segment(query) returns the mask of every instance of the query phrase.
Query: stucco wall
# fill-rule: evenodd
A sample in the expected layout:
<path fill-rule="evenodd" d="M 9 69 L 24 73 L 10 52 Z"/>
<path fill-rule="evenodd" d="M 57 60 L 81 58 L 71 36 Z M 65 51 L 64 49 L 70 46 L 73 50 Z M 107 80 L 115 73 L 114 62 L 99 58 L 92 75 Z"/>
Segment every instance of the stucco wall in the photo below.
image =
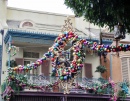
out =
<path fill-rule="evenodd" d="M 86 28 L 89 28 L 90 27 L 90 28 L 99 29 L 101 28 L 93 24 L 88 22 L 90 22 L 84 19 L 84 17 L 81 17 L 79 18 L 79 17 L 78 18 L 75 18 L 75 25 L 76 25 L 76 28 L 82 29 L 86 27 Z M 86 26 L 84 27 L 84 26 Z"/>
<path fill-rule="evenodd" d="M 29 52 L 38 52 L 39 54 L 39 58 L 42 58 L 44 54 L 44 53 L 48 52 L 48 50 L 49 46 L 43 47 L 45 48 L 41 47 L 35 47 L 37 46 L 31 47 L 26 48 L 28 47 L 25 48 L 23 45 L 24 48 L 19 48 L 19 50 L 15 56 L 10 59 L 14 59 L 15 61 L 15 58 L 24 58 L 26 60 L 30 60 L 31 62 L 31 60 L 35 62 L 37 59 L 29 58 L 25 58 L 23 57 L 23 53 L 24 51 Z M 41 66 L 37 68 L 40 68 L 39 71 L 40 74 L 41 72 Z M 51 66 L 50 68 L 50 73 L 51 71 Z"/>
<path fill-rule="evenodd" d="M 100 73 L 96 72 L 95 71 L 97 66 L 99 66 L 100 62 L 99 61 L 99 57 L 98 56 L 93 54 L 94 55 L 86 54 L 86 58 L 85 63 L 89 63 L 92 64 L 92 74 L 93 78 L 99 78 L 100 77 Z M 82 77 L 85 77 L 83 76 L 85 75 L 83 71 Z M 84 72 L 84 67 L 83 70 Z"/>
<path fill-rule="evenodd" d="M 46 53 L 48 50 L 49 46 L 40 47 L 36 47 L 35 45 L 35 47 L 21 48 L 19 48 L 19 50 L 15 56 L 10 59 L 21 58 L 23 58 L 23 53 L 24 51 L 33 52 L 38 52 L 40 54 L 39 58 L 41 58 L 45 52 Z M 98 56 L 93 54 L 94 55 L 86 54 L 86 56 L 85 63 L 89 63 L 92 64 L 92 74 L 93 78 L 99 78 L 100 77 L 100 73 L 95 72 L 96 68 L 99 64 L 100 62 L 99 61 L 99 57 Z M 82 69 L 83 73 L 82 71 L 82 77 L 85 77 L 84 68 Z M 52 70 L 51 65 L 50 64 L 50 74 Z M 41 67 L 38 68 L 40 68 L 39 71 L 40 69 L 39 73 L 41 73 Z M 24 58 L 25 60 L 28 58 Z"/>
<path fill-rule="evenodd" d="M 9 20 L 24 21 L 22 20 L 28 19 L 34 21 L 36 23 L 44 24 L 55 25 L 64 25 L 64 20 L 66 20 L 67 15 L 53 14 L 55 13 L 40 12 L 36 11 L 26 10 L 19 9 L 8 7 L 7 12 L 7 19 Z M 74 25 L 75 25 L 74 16 L 71 16 L 71 20 L 73 24 Z"/>
<path fill-rule="evenodd" d="M 102 76 L 107 79 L 111 76 L 112 76 L 112 79 L 116 82 L 122 81 L 121 68 L 121 60 L 119 56 L 115 53 L 113 53 L 115 54 L 111 56 L 111 60 L 110 58 L 110 54 L 112 53 L 108 53 L 106 60 L 108 61 L 104 62 L 104 58 L 102 56 L 102 65 L 106 66 L 107 70 L 107 72 L 103 73 Z M 111 75 L 110 75 L 111 70 L 112 71 Z M 109 69 L 111 68 L 112 70 Z M 111 63 L 111 67 L 110 66 Z"/>
<path fill-rule="evenodd" d="M 1 83 L 5 80 L 7 73 L 6 60 L 7 62 L 8 56 L 8 55 L 6 51 L 7 49 L 6 50 L 6 46 L 7 45 L 3 44 L 3 51 L 2 64 L 2 68 L 1 79 Z M 4 36 L 7 32 L 7 29 L 4 30 Z"/>
<path fill-rule="evenodd" d="M 17 50 L 17 54 L 10 59 L 20 58 L 23 58 L 23 48 L 20 48 Z"/>
<path fill-rule="evenodd" d="M 7 0 L 0 0 L 0 23 L 1 23 L 3 28 L 7 27 L 6 20 L 7 16 L 5 15 L 7 15 L 6 11 L 7 13 L 7 5 L 6 7 L 7 3 Z"/>
<path fill-rule="evenodd" d="M 122 81 L 121 68 L 121 61 L 120 57 L 116 56 L 112 56 L 112 77 L 115 82 L 117 82 Z"/>
<path fill-rule="evenodd" d="M 111 62 L 110 57 L 110 53 L 108 53 L 106 57 L 106 62 L 104 62 L 104 57 L 102 55 L 101 60 L 101 64 L 106 67 L 107 71 L 102 74 L 102 77 L 108 80 L 110 76 L 110 60 Z"/>

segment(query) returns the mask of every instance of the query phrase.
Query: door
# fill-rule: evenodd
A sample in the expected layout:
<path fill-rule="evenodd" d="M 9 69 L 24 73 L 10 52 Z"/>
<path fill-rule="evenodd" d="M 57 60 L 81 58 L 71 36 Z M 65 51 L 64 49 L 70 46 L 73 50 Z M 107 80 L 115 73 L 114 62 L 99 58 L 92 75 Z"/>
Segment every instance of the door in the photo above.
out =
<path fill-rule="evenodd" d="M 41 73 L 45 76 L 49 76 L 50 72 L 49 74 L 50 66 L 50 60 L 44 60 L 41 67 Z"/>
<path fill-rule="evenodd" d="M 24 59 L 22 58 L 15 58 L 15 60 L 18 66 L 19 65 L 24 65 Z M 21 71 L 17 70 L 16 73 L 21 74 L 25 73 L 23 72 L 25 71 Z"/>
<path fill-rule="evenodd" d="M 92 78 L 92 64 L 84 63 L 84 68 L 85 76 L 88 78 Z"/>
<path fill-rule="evenodd" d="M 35 68 L 37 69 L 33 69 L 29 71 L 28 70 L 28 74 L 33 75 L 39 75 L 39 67 Z M 37 60 L 26 60 L 25 58 L 24 63 L 24 65 L 30 64 L 35 62 Z"/>
<path fill-rule="evenodd" d="M 37 69 L 27 70 L 29 71 L 24 71 L 24 74 L 28 75 L 27 78 L 28 76 L 28 81 L 32 83 L 36 83 L 35 80 L 36 80 L 38 75 L 39 75 L 39 69 L 40 67 L 35 68 Z M 24 61 L 24 65 L 30 64 L 35 62 L 37 60 L 31 60 L 25 59 Z"/>

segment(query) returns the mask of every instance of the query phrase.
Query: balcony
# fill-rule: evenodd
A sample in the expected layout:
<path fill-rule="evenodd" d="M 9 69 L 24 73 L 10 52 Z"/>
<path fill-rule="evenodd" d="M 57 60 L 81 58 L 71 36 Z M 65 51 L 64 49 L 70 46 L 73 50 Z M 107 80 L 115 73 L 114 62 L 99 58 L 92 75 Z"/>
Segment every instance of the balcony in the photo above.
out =
<path fill-rule="evenodd" d="M 111 95 L 102 95 L 86 94 L 79 94 L 75 93 L 77 94 L 73 93 L 67 94 L 60 93 L 56 93 L 42 92 L 33 92 L 29 91 L 31 92 L 19 92 L 19 94 L 15 94 L 15 96 L 11 96 L 13 97 L 9 100 L 12 101 L 110 101 Z M 128 97 L 124 99 L 120 98 L 117 98 L 119 99 L 115 101 L 130 101 L 130 97 Z"/>
<path fill-rule="evenodd" d="M 58 80 L 58 77 L 47 77 L 43 75 L 26 75 L 25 78 L 27 78 L 27 83 L 30 84 L 41 86 L 45 87 L 43 88 L 45 89 L 41 91 L 41 90 L 25 87 L 19 91 L 12 94 L 10 101 L 110 101 L 110 100 L 112 97 L 113 89 L 111 85 L 106 83 L 108 83 L 108 81 L 101 78 L 99 79 L 94 79 L 96 78 L 89 79 L 84 77 L 84 78 L 77 77 L 77 78 L 74 82 L 69 94 L 63 94 L 63 90 L 60 84 L 59 84 L 55 86 L 50 87 L 48 86 L 54 83 Z M 126 101 L 130 101 L 130 97 L 126 97 L 125 99 L 118 97 L 118 99 L 114 101 L 122 101 L 122 100 Z M 117 91 L 118 90 L 121 88 L 117 87 Z M 108 87 L 105 87 L 106 86 Z"/>
<path fill-rule="evenodd" d="M 85 77 L 84 78 L 78 77 L 77 77 L 74 82 L 71 91 L 70 89 L 70 93 L 75 93 L 80 94 L 78 93 L 85 94 L 93 94 L 96 92 L 93 92 L 91 88 L 93 88 L 99 85 L 101 85 L 107 83 L 108 81 L 101 78 L 97 79 L 95 78 L 89 79 Z M 53 84 L 57 81 L 58 81 L 59 78 L 57 77 L 53 77 L 41 75 L 32 75 L 28 74 L 27 76 L 26 74 L 27 82 L 28 84 L 32 84 L 40 86 L 44 86 L 45 88 L 44 87 L 44 92 L 48 92 L 51 93 L 55 92 L 59 93 L 63 93 L 63 90 L 61 85 L 59 84 L 53 87 L 45 87 L 45 86 Z M 28 91 L 32 92 L 33 91 L 39 92 L 42 90 L 30 89 L 29 91 L 29 88 L 24 88 L 23 92 L 24 90 L 24 92 Z M 104 93 L 106 94 L 110 94 L 111 92 L 111 88 L 108 84 L 108 87 Z M 88 89 L 83 89 L 87 87 L 88 87 Z"/>

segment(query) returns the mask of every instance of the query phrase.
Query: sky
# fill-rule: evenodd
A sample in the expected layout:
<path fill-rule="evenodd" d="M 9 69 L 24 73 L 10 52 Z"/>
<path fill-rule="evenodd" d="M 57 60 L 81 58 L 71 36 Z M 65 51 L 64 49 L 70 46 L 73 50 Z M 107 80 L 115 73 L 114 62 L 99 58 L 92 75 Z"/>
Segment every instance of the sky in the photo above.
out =
<path fill-rule="evenodd" d="M 8 0 L 8 6 L 11 7 L 21 8 L 33 10 L 42 11 L 50 12 L 64 14 L 74 15 L 74 14 L 71 9 L 67 8 L 66 4 L 65 6 L 64 4 L 64 0 Z"/>

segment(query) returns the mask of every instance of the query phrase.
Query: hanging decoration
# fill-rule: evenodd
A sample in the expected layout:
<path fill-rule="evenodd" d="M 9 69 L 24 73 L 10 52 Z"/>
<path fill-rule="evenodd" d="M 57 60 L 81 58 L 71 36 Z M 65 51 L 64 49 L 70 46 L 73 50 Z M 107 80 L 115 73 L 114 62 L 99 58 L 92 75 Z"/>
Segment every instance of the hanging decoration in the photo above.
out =
<path fill-rule="evenodd" d="M 71 39 L 66 39 L 64 38 L 66 37 L 61 38 L 61 35 L 63 36 L 66 34 L 60 34 L 60 36 L 58 38 L 63 40 L 65 41 L 56 40 L 52 47 L 50 47 L 48 52 L 44 54 L 42 58 L 38 59 L 35 63 L 29 64 L 26 66 L 24 66 L 20 65 L 14 68 L 12 68 L 13 71 L 22 69 L 23 70 L 36 68 L 42 64 L 44 60 L 49 59 L 54 62 L 57 56 L 65 54 L 65 51 L 63 50 L 65 46 L 66 46 L 68 41 L 72 39 L 78 40 L 80 41 L 77 41 L 75 45 L 71 47 L 73 48 L 70 49 L 74 50 L 73 56 L 74 54 L 75 56 L 75 58 L 78 59 L 77 56 L 78 58 L 81 54 L 79 53 L 83 53 L 79 50 L 82 50 L 86 45 L 90 45 L 90 44 L 94 45 L 94 47 L 92 46 L 93 47 L 89 47 L 93 50 L 95 50 L 103 53 L 104 52 L 108 52 L 106 53 L 113 52 L 118 52 L 122 51 L 127 52 L 125 51 L 130 51 L 130 45 L 128 44 L 120 44 L 120 45 L 116 47 L 117 46 L 104 45 L 100 45 L 95 42 L 90 42 L 84 39 L 83 40 L 77 37 L 79 36 L 75 35 L 73 34 L 75 33 L 69 32 L 63 32 L 67 34 L 65 35 L 71 36 L 72 34 L 73 38 L 72 36 Z M 59 43 L 56 42 L 60 41 L 59 42 Z M 95 45 L 95 43 L 96 44 L 96 48 Z M 16 51 L 15 52 L 16 54 Z M 71 33 L 71 35 L 70 34 Z"/>
<path fill-rule="evenodd" d="M 10 56 L 12 57 L 16 55 L 17 50 L 18 50 L 16 46 L 8 46 L 7 51 L 8 54 L 11 53 Z"/>
<path fill-rule="evenodd" d="M 5 80 L 9 81 L 7 83 L 7 88 L 5 91 L 7 96 L 9 93 L 14 91 L 12 89 L 8 90 L 7 89 L 11 87 L 10 84 L 11 82 L 16 81 L 16 85 L 17 84 L 22 87 L 25 86 L 30 86 L 30 87 L 43 90 L 43 87 L 41 87 L 34 85 L 28 84 L 22 80 L 20 78 L 19 81 L 15 75 L 15 73 L 31 70 L 33 69 L 37 69 L 40 65 L 44 63 L 44 60 L 46 60 L 50 59 L 52 62 L 52 74 L 59 77 L 59 80 L 55 83 L 51 85 L 47 85 L 46 87 L 51 87 L 56 84 L 57 85 L 60 83 L 62 86 L 64 90 L 64 94 L 68 94 L 70 89 L 72 88 L 72 84 L 77 76 L 80 72 L 83 66 L 83 62 L 85 58 L 85 54 L 83 49 L 87 46 L 92 50 L 97 51 L 101 53 L 105 52 L 107 53 L 111 52 L 130 51 L 130 46 L 129 44 L 125 45 L 121 44 L 118 46 L 100 45 L 98 43 L 94 42 L 87 41 L 86 39 L 82 39 L 78 37 L 78 35 L 74 33 L 74 30 L 72 26 L 72 23 L 70 23 L 70 19 L 68 17 L 66 21 L 65 19 L 65 24 L 62 29 L 62 33 L 58 35 L 58 36 L 55 40 L 53 45 L 49 48 L 48 52 L 44 54 L 42 58 L 39 59 L 35 62 L 30 64 L 24 65 L 19 65 L 13 68 L 9 68 L 8 73 L 7 79 Z M 66 54 L 68 54 L 68 50 L 65 50 L 65 48 L 70 42 L 73 46 L 69 49 L 69 51 L 72 50 L 73 52 L 73 60 L 71 61 L 67 60 L 65 57 Z M 10 46 L 12 47 L 9 47 L 7 52 L 10 52 L 12 49 L 14 52 L 12 55 L 16 54 L 16 47 L 14 46 Z M 109 79 L 109 82 L 114 90 L 115 92 L 115 86 L 114 82 Z M 114 101 L 116 100 L 116 96 L 114 92 L 113 94 L 113 99 Z M 98 90 L 99 93 L 101 88 L 102 90 L 102 87 L 100 87 L 93 90 Z M 3 95 L 5 95 L 4 92 Z M 106 88 L 106 85 L 105 86 Z M 9 100 L 9 97 L 8 98 Z"/>

